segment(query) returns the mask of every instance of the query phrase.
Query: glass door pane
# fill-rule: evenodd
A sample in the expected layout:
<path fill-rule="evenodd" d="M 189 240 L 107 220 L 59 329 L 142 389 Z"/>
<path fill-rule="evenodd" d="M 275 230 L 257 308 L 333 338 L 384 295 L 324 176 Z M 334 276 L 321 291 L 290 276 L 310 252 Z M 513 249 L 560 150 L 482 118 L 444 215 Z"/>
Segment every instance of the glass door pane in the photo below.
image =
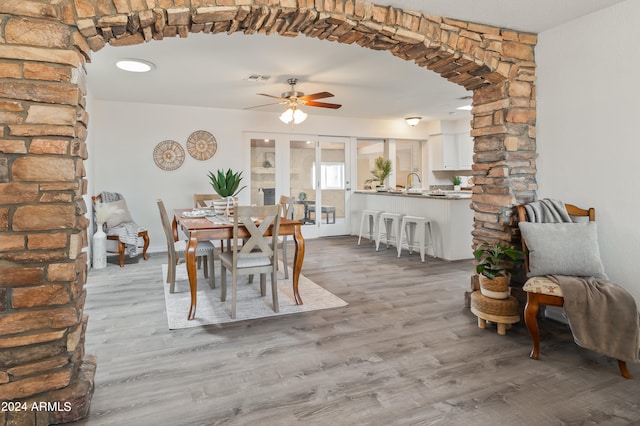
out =
<path fill-rule="evenodd" d="M 321 204 L 316 206 L 316 217 L 321 225 L 321 235 L 342 235 L 347 233 L 346 219 L 347 215 L 347 187 L 349 183 L 348 178 L 346 141 L 339 138 L 322 138 L 319 143 L 320 153 L 319 167 L 315 166 L 316 182 L 319 187 Z"/>
<path fill-rule="evenodd" d="M 279 201 L 275 199 L 276 185 L 275 139 L 267 139 L 251 138 L 251 204 L 258 205 L 273 205 Z"/>
<path fill-rule="evenodd" d="M 290 141 L 290 184 L 291 196 L 296 197 L 296 205 L 294 209 L 294 219 L 302 221 L 304 226 L 303 231 L 304 235 L 308 236 L 309 229 L 304 229 L 315 225 L 313 205 L 316 199 L 314 183 L 313 169 L 316 162 L 316 141 L 311 139 L 307 140 L 298 139 Z M 313 236 L 317 236 L 315 232 L 312 232 Z"/>

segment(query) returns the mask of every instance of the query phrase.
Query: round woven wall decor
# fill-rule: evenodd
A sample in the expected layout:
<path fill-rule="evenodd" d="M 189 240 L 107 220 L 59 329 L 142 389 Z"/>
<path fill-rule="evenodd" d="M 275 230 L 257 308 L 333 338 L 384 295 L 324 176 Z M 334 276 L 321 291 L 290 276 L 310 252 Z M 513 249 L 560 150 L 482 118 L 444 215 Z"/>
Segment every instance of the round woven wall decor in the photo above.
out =
<path fill-rule="evenodd" d="M 211 158 L 217 152 L 217 143 L 215 138 L 210 132 L 199 130 L 192 133 L 187 140 L 187 149 L 189 153 L 194 159 L 203 161 Z"/>
<path fill-rule="evenodd" d="M 171 140 L 166 140 L 157 144 L 153 152 L 153 158 L 155 163 L 160 169 L 168 171 L 176 170 L 184 164 L 185 156 L 185 152 L 181 145 L 175 141 Z"/>

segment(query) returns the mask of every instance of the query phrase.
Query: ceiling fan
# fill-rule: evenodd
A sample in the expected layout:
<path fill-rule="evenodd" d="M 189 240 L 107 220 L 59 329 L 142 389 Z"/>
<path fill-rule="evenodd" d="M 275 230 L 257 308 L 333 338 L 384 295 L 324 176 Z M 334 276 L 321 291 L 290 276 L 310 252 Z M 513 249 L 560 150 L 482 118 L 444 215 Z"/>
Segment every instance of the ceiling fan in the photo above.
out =
<path fill-rule="evenodd" d="M 321 99 L 335 96 L 329 92 L 322 92 L 306 95 L 302 92 L 296 91 L 295 86 L 298 82 L 298 78 L 290 78 L 286 81 L 291 87 L 290 91 L 283 92 L 281 96 L 277 96 L 261 93 L 257 93 L 259 95 L 277 99 L 279 101 L 246 108 L 245 109 L 257 108 L 270 105 L 281 104 L 287 105 L 287 110 L 279 117 L 283 122 L 288 123 L 292 121 L 296 124 L 301 123 L 308 115 L 297 108 L 300 106 L 308 106 L 325 108 L 338 109 L 342 105 L 333 103 L 321 102 L 317 102 L 316 99 Z"/>

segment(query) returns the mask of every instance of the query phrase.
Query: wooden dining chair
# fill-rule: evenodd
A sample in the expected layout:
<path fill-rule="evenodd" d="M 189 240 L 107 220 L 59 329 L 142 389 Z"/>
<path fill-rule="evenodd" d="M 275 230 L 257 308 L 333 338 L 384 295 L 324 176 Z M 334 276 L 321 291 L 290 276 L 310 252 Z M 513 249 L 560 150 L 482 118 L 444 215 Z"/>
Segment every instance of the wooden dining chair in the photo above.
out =
<path fill-rule="evenodd" d="M 168 269 L 166 281 L 170 284 L 170 293 L 174 293 L 176 276 L 176 266 L 181 259 L 186 260 L 187 240 L 181 240 L 175 241 L 168 215 L 163 202 L 161 199 L 157 199 L 157 203 L 161 218 L 162 225 L 167 241 L 168 263 Z M 204 277 L 209 279 L 209 284 L 211 288 L 215 288 L 214 251 L 214 247 L 212 243 L 208 241 L 199 241 L 196 250 L 196 257 L 202 257 L 203 261 Z"/>
<path fill-rule="evenodd" d="M 295 197 L 287 196 L 282 195 L 279 200 L 281 216 L 287 219 L 293 219 L 295 203 Z M 284 235 L 279 237 L 278 242 L 278 248 L 282 250 L 282 260 L 284 271 L 284 278 L 287 279 L 289 278 L 288 268 L 287 251 L 288 235 Z"/>
<path fill-rule="evenodd" d="M 532 340 L 532 349 L 530 354 L 530 358 L 538 360 L 540 352 L 540 336 L 538 324 L 538 317 L 540 306 L 553 306 L 562 307 L 565 301 L 560 286 L 545 276 L 535 276 L 528 279 L 523 287 L 523 291 L 525 291 L 527 296 L 527 301 L 524 312 L 525 323 Z M 583 209 L 570 204 L 565 204 L 567 212 L 572 218 L 582 218 L 591 222 L 595 221 L 595 209 L 591 208 Z M 522 236 L 522 244 L 525 255 L 525 272 L 530 273 L 530 254 L 524 236 Z M 620 372 L 623 377 L 628 378 L 632 377 L 624 360 L 617 360 Z M 529 221 L 524 204 L 517 207 L 519 222 L 525 222 Z"/>
<path fill-rule="evenodd" d="M 280 204 L 265 206 L 234 206 L 234 215 L 232 249 L 220 254 L 221 268 L 221 301 L 226 301 L 226 273 L 227 269 L 231 270 L 232 276 L 232 287 L 231 318 L 236 318 L 236 311 L 238 276 L 260 274 L 260 290 L 261 296 L 266 296 L 266 274 L 270 272 L 273 309 L 275 313 L 279 311 L 277 284 L 277 243 L 280 220 Z M 240 238 L 244 238 L 243 244 L 239 245 Z M 264 235 L 271 229 L 271 236 Z M 246 229 L 248 235 L 239 232 Z"/>

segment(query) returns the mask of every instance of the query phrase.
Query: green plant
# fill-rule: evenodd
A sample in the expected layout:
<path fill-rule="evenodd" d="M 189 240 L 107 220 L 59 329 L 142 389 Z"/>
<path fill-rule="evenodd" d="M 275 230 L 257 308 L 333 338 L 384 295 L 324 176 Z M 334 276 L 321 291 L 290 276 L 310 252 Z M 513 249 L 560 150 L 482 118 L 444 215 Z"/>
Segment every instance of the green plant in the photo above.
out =
<path fill-rule="evenodd" d="M 365 181 L 365 183 L 369 183 L 375 181 L 381 182 L 379 184 L 384 184 L 385 180 L 388 178 L 392 171 L 392 164 L 391 160 L 388 160 L 381 156 L 376 159 L 374 165 L 374 170 L 370 171 L 373 177 Z"/>
<path fill-rule="evenodd" d="M 490 243 L 484 242 L 477 246 L 474 252 L 474 257 L 477 261 L 476 266 L 476 272 L 490 279 L 493 279 L 499 276 L 507 276 L 515 271 L 523 262 L 523 257 L 524 253 L 520 250 L 495 243 Z"/>
<path fill-rule="evenodd" d="M 226 172 L 220 168 L 217 173 L 209 172 L 208 176 L 212 187 L 217 194 L 224 198 L 232 196 L 235 197 L 240 191 L 246 187 L 246 186 L 239 188 L 240 183 L 243 179 L 242 172 L 233 172 L 230 168 Z"/>
<path fill-rule="evenodd" d="M 454 186 L 461 185 L 462 181 L 462 178 L 459 176 L 453 176 L 451 179 L 452 182 Z"/>

